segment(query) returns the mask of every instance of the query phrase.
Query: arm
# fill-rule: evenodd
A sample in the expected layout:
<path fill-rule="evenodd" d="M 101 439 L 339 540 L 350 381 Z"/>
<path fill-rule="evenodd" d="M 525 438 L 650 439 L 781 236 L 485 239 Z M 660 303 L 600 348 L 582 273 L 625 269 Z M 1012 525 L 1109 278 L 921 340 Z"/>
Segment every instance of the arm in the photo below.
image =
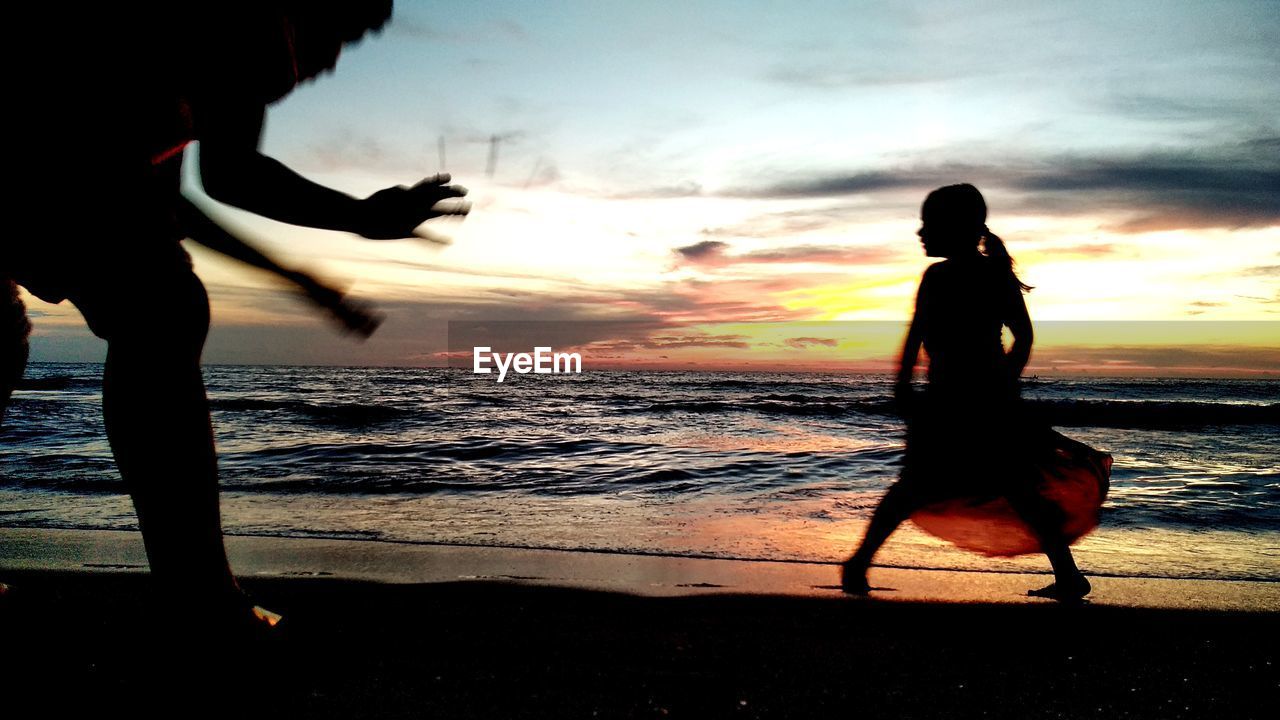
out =
<path fill-rule="evenodd" d="M 900 359 L 899 368 L 894 388 L 894 395 L 899 404 L 901 410 L 910 410 L 907 406 L 910 400 L 912 378 L 922 344 L 928 315 L 930 272 L 926 271 L 918 290 L 915 308 Z"/>
<path fill-rule="evenodd" d="M 214 199 L 283 222 L 317 228 L 350 232 L 377 239 L 394 239 L 411 237 L 415 228 L 426 220 L 444 215 L 465 215 L 466 205 L 450 209 L 434 209 L 439 201 L 466 196 L 466 189 L 448 184 L 451 178 L 445 174 L 426 179 L 411 188 L 402 186 L 383 190 L 361 200 L 307 180 L 277 161 L 262 154 L 257 149 L 263 125 L 263 109 L 216 112 L 201 125 L 200 172 L 205 191 Z"/>
<path fill-rule="evenodd" d="M 227 256 L 271 273 L 293 284 L 313 303 L 326 311 L 346 329 L 367 339 L 382 322 L 382 316 L 361 304 L 353 302 L 341 291 L 324 284 L 310 274 L 285 267 L 220 226 L 186 198 L 180 197 L 177 209 L 177 216 L 181 229 L 191 240 Z"/>
<path fill-rule="evenodd" d="M 1014 341 L 1005 357 L 1009 381 L 1015 384 L 1028 363 L 1034 338 L 1034 332 L 1020 287 L 1011 281 L 1005 323 L 1009 328 Z"/>
<path fill-rule="evenodd" d="M 919 308 L 918 308 L 913 318 L 905 341 L 896 382 L 900 385 L 910 386 L 923 339 L 923 323 L 921 322 Z"/>

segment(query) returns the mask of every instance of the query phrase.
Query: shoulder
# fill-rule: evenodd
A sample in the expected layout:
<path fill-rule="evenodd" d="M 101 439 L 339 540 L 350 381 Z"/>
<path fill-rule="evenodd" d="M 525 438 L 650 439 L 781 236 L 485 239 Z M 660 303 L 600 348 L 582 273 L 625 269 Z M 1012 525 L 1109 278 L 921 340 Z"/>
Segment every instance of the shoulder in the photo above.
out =
<path fill-rule="evenodd" d="M 928 266 L 923 275 L 923 279 L 927 280 L 944 276 L 950 273 L 953 265 L 952 260 L 943 260 L 935 263 Z"/>
<path fill-rule="evenodd" d="M 931 264 L 925 271 L 921 280 L 921 288 L 928 286 L 938 285 L 939 286 L 949 284 L 955 276 L 956 272 L 954 261 L 948 259 Z"/>

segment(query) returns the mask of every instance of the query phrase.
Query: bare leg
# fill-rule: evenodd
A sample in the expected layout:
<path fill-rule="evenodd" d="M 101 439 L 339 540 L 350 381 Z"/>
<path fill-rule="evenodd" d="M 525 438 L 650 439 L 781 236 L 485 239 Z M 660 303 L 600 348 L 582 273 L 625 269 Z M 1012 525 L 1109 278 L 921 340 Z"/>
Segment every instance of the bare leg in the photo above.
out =
<path fill-rule="evenodd" d="M 208 407 L 200 369 L 200 356 L 209 321 L 207 296 L 198 279 L 188 271 L 180 277 L 164 277 L 155 302 L 145 309 L 132 306 L 129 318 L 117 310 L 106 315 L 109 346 L 103 385 L 104 418 L 113 453 L 137 512 L 153 578 L 172 601 L 205 609 L 230 609 L 244 600 L 228 565 L 221 534 L 216 459 Z"/>
<path fill-rule="evenodd" d="M 28 357 L 28 345 L 27 336 L 30 331 L 30 326 L 26 316 L 25 308 L 18 293 L 18 288 L 11 279 L 0 275 L 0 422 L 2 422 L 12 393 L 22 376 Z"/>
<path fill-rule="evenodd" d="M 1035 491 L 1035 481 L 1019 482 L 1006 497 L 1014 509 L 1035 534 L 1054 571 L 1055 582 L 1049 586 L 1027 593 L 1034 596 L 1053 598 L 1062 601 L 1073 601 L 1081 599 L 1091 591 L 1090 584 L 1076 565 L 1068 544 L 1060 531 L 1063 518 L 1061 508 Z"/>
<path fill-rule="evenodd" d="M 870 590 L 866 575 L 875 554 L 897 528 L 903 522 L 919 507 L 919 499 L 909 485 L 900 481 L 889 488 L 876 509 L 859 548 L 842 566 L 842 589 L 849 594 L 864 594 Z"/>

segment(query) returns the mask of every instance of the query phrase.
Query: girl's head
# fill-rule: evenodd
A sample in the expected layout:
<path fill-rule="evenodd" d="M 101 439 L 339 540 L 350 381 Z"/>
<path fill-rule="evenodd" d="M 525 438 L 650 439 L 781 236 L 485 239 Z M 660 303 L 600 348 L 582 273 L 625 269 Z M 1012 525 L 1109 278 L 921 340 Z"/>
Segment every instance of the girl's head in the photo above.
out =
<path fill-rule="evenodd" d="M 956 184 L 937 189 L 928 195 L 922 207 L 921 216 L 922 224 L 918 232 L 927 256 L 949 258 L 977 253 L 979 241 L 984 236 L 987 211 L 985 200 L 975 186 L 967 184 Z"/>
<path fill-rule="evenodd" d="M 984 254 L 1006 268 L 1011 279 L 1023 291 L 1029 291 L 1031 287 L 1021 282 L 1013 271 L 1013 261 L 1001 239 L 986 227 L 987 207 L 983 195 L 971 184 L 956 184 L 939 188 L 928 195 L 922 207 L 921 216 L 922 225 L 918 232 L 927 256 L 952 258 L 978 255 L 980 242 Z"/>

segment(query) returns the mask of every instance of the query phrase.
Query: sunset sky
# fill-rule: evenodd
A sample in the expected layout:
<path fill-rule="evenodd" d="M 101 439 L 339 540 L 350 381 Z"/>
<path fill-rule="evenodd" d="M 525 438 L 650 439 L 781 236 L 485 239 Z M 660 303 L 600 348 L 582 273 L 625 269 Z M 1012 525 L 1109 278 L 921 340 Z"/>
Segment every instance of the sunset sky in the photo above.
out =
<path fill-rule="evenodd" d="M 388 315 L 382 330 L 363 345 L 340 336 L 309 309 L 257 273 L 191 248 L 213 300 L 214 322 L 207 362 L 438 365 L 451 320 L 593 320 L 602 333 L 582 341 L 683 349 L 744 333 L 742 323 L 907 319 L 920 275 L 927 265 L 915 235 L 920 204 L 929 189 L 956 182 L 974 182 L 988 198 L 991 228 L 1004 237 L 1032 291 L 1027 302 L 1034 321 L 1272 321 L 1227 333 L 1231 343 L 1273 348 L 1280 306 L 1280 9 L 1275 2 L 936 3 L 766 2 L 481 2 L 445 4 L 400 0 L 388 28 L 345 52 L 336 70 L 271 107 L 263 149 L 308 177 L 359 196 L 445 169 L 471 190 L 472 217 L 432 228 L 455 241 L 445 249 L 416 241 L 378 242 L 282 225 L 210 204 L 217 217 L 290 261 L 345 284 Z M 34 360 L 99 360 L 106 352 L 71 307 L 32 302 Z M 1142 346 L 1187 344 L 1182 324 Z M 1280 369 L 1276 354 L 1259 351 L 1248 367 Z M 795 342 L 791 350 L 832 354 L 832 343 Z M 781 348 L 806 335 L 784 333 L 767 341 Z M 1222 351 L 1228 341 L 1209 332 L 1201 341 Z"/>

